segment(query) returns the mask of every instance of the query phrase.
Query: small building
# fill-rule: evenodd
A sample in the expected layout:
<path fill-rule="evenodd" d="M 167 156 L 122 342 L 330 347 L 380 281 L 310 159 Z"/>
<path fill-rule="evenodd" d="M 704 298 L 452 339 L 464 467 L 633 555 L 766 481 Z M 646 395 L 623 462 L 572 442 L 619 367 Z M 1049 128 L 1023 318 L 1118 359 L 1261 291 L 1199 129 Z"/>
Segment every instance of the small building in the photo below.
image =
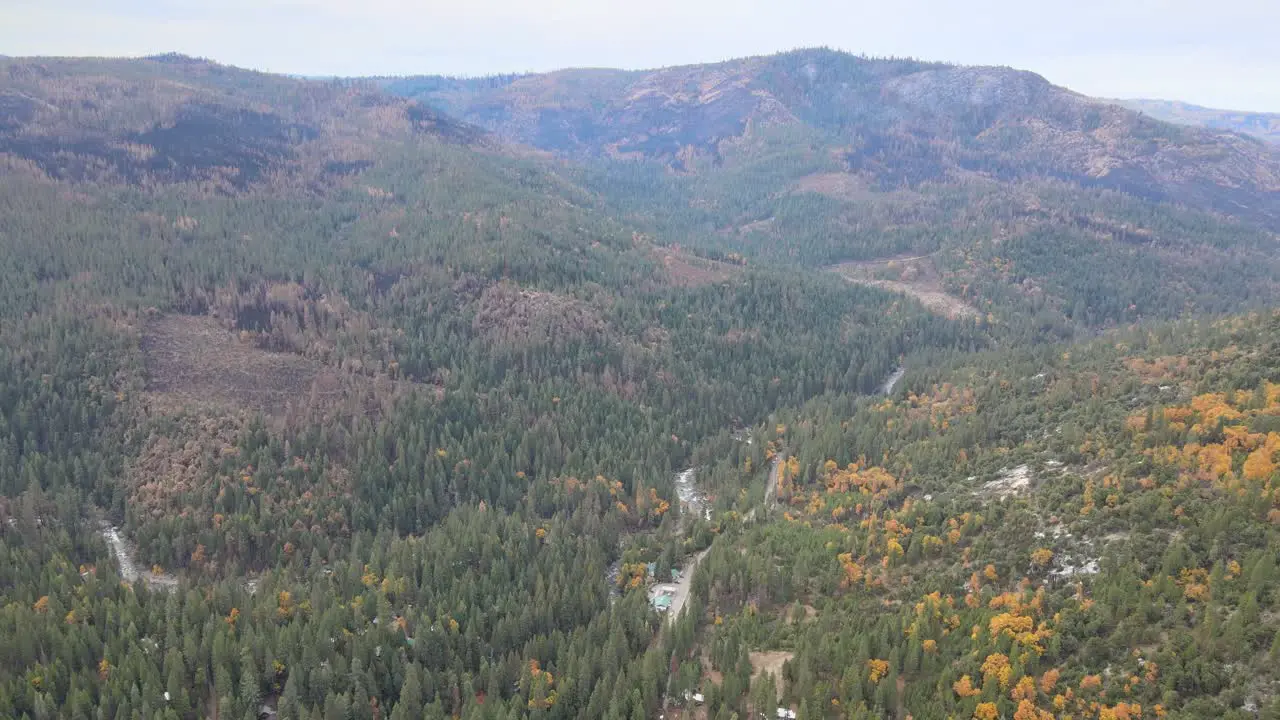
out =
<path fill-rule="evenodd" d="M 670 595 L 663 594 L 652 599 L 651 603 L 655 610 L 662 613 L 666 612 L 671 608 L 672 599 Z"/>
<path fill-rule="evenodd" d="M 779 720 L 796 720 L 797 716 L 797 712 L 787 708 L 778 707 L 776 710 L 776 718 Z"/>

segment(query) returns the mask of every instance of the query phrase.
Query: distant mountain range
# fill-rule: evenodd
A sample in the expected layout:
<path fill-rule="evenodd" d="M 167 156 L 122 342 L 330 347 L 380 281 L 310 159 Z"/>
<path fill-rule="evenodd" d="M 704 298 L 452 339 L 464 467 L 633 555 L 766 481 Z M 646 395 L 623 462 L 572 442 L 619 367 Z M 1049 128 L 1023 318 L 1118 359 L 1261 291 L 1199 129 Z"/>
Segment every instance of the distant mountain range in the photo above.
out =
<path fill-rule="evenodd" d="M 186 198 L 219 194 L 276 200 L 291 194 L 329 198 L 346 193 L 387 203 L 429 178 L 465 223 L 514 193 L 537 208 L 537 231 L 519 236 L 521 258 L 556 257 L 554 243 L 584 224 L 560 227 L 559 208 L 574 207 L 648 245 L 694 250 L 705 259 L 816 269 L 837 266 L 852 281 L 902 291 L 952 315 L 1021 318 L 1042 313 L 1045 323 L 1100 325 L 1191 310 L 1222 312 L 1280 297 L 1280 148 L 1240 134 L 1174 124 L 1055 86 L 1036 74 L 1012 69 L 873 59 L 816 49 L 652 71 L 589 69 L 471 79 L 426 76 L 313 81 L 248 71 L 174 53 L 135 60 L 23 58 L 0 61 L 0 160 L 15 181 L 171 190 Z M 405 231 L 397 212 L 413 218 L 407 208 L 352 212 L 351 221 L 378 223 L 381 236 Z M 509 260 L 472 243 L 476 260 L 517 274 Z M 460 177 L 440 173 L 444 158 L 466 170 Z"/>
<path fill-rule="evenodd" d="M 585 69 L 471 80 L 427 77 L 384 82 L 390 92 L 413 97 L 511 140 L 576 157 L 655 158 L 680 171 L 708 162 L 730 165 L 747 148 L 780 134 L 805 135 L 808 144 L 822 147 L 847 172 L 881 189 L 956 182 L 977 177 L 1006 181 L 1032 177 L 1052 177 L 1083 186 L 1110 188 L 1150 199 L 1178 201 L 1280 222 L 1280 153 L 1229 134 L 1162 123 L 1140 113 L 1055 86 L 1034 73 L 998 67 L 965 67 L 905 60 L 873 60 L 827 50 L 803 50 L 776 55 L 649 71 Z"/>
<path fill-rule="evenodd" d="M 1142 112 L 1154 118 L 1168 122 L 1237 132 L 1258 137 L 1273 143 L 1280 143 L 1280 113 L 1266 113 L 1213 109 L 1178 101 L 1143 99 L 1113 101 L 1128 108 Z"/>

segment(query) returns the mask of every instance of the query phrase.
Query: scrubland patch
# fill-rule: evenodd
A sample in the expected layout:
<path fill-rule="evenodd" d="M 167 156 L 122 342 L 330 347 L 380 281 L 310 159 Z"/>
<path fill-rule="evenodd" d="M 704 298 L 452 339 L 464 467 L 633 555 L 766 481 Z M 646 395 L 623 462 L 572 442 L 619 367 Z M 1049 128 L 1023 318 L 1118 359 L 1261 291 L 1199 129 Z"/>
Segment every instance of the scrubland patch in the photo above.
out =
<path fill-rule="evenodd" d="M 683 287 L 695 287 L 725 282 L 741 271 L 741 266 L 730 263 L 701 258 L 683 251 L 663 248 L 657 252 L 671 284 Z"/>
<path fill-rule="evenodd" d="M 605 332 L 605 323 L 597 308 L 579 299 L 566 295 L 522 288 L 512 283 L 501 283 L 486 288 L 479 298 L 472 328 L 495 344 L 521 347 L 546 345 L 571 340 L 582 339 Z"/>
<path fill-rule="evenodd" d="M 212 317 L 173 314 L 153 317 L 145 325 L 141 343 L 146 371 L 151 414 L 169 414 L 195 408 L 217 408 L 220 412 L 262 414 L 276 425 L 297 425 L 303 422 L 323 422 L 338 417 L 372 416 L 384 411 L 411 383 L 334 367 L 298 353 L 273 351 L 260 348 L 252 333 L 230 331 Z"/>
<path fill-rule="evenodd" d="M 794 190 L 800 192 L 812 192 L 839 200 L 854 200 L 862 197 L 869 192 L 869 184 L 866 179 L 847 173 L 832 172 L 834 173 L 817 173 L 802 177 L 795 183 Z"/>
<path fill-rule="evenodd" d="M 850 282 L 876 287 L 914 297 L 932 312 L 952 318 L 978 317 L 981 312 L 964 300 L 946 292 L 940 275 L 930 256 L 919 256 L 841 263 L 830 268 Z"/>

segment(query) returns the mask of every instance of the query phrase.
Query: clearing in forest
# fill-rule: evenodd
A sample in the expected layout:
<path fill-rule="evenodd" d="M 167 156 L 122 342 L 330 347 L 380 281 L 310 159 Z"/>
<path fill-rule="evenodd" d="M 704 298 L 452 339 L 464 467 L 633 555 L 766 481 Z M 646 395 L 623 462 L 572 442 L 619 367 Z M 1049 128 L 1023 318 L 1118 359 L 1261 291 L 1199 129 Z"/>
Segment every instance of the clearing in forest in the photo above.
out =
<path fill-rule="evenodd" d="M 672 286 L 695 287 L 724 282 L 743 270 L 742 266 L 734 263 L 700 257 L 689 252 L 675 248 L 661 247 L 655 249 L 654 253 L 661 263 Z"/>
<path fill-rule="evenodd" d="M 848 201 L 863 199 L 871 195 L 870 184 L 867 179 L 850 173 L 830 172 L 807 175 L 801 178 L 794 184 L 794 190 L 798 192 L 810 192 L 826 196 L 838 200 Z"/>
<path fill-rule="evenodd" d="M 765 673 L 773 673 L 777 687 L 777 694 L 780 698 L 784 689 L 783 675 L 782 671 L 783 665 L 794 657 L 794 653 L 787 651 L 765 651 L 761 652 L 749 652 L 749 659 L 752 669 L 751 680 L 753 684 L 756 679 Z"/>
<path fill-rule="evenodd" d="M 309 398 L 313 393 L 326 394 L 341 392 L 341 384 L 335 373 L 323 372 L 320 363 L 296 354 L 265 351 L 221 326 L 215 319 L 207 316 L 164 315 L 150 320 L 143 335 L 142 346 L 147 372 L 147 390 L 180 405 L 199 405 L 212 404 L 260 411 L 269 415 L 280 413 L 290 404 Z"/>
<path fill-rule="evenodd" d="M 916 298 L 931 311 L 954 319 L 980 316 L 980 312 L 965 301 L 947 293 L 943 286 L 940 275 L 930 255 L 912 257 L 899 257 L 868 261 L 857 261 L 838 264 L 829 268 L 851 282 L 909 295 Z"/>

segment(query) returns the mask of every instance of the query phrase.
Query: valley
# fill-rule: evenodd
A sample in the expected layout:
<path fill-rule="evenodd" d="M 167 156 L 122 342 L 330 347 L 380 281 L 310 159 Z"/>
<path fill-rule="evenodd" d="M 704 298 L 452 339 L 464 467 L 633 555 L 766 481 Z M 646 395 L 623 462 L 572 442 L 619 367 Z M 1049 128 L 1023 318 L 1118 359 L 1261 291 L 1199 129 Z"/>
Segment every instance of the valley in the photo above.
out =
<path fill-rule="evenodd" d="M 508 76 L 297 79 L 174 54 L 135 59 L 0 58 L 0 718 L 335 720 L 746 718 L 941 720 L 1250 720 L 1280 713 L 1280 574 L 1280 149 L 1224 130 L 1173 124 L 1057 86 L 1030 72 L 808 50 L 653 70 L 569 70 Z"/>

